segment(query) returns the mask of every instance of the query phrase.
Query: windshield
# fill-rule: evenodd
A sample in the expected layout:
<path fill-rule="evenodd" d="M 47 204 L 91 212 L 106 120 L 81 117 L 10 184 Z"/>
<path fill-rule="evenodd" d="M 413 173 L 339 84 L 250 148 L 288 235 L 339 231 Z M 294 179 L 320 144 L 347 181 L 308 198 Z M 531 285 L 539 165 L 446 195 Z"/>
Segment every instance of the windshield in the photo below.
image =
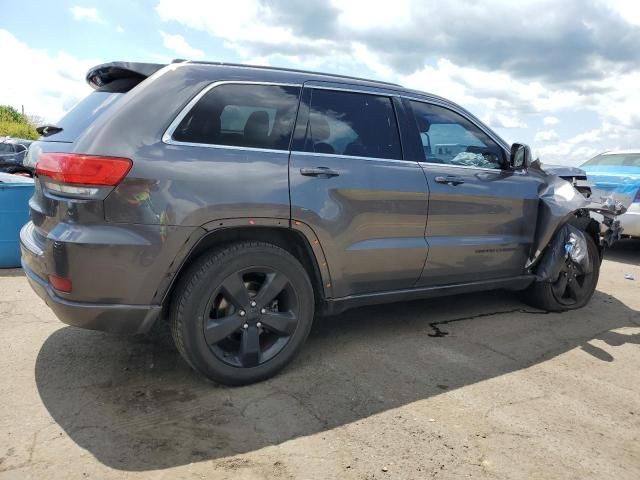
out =
<path fill-rule="evenodd" d="M 640 167 L 640 153 L 621 154 L 605 154 L 599 155 L 583 164 L 582 166 L 623 166 Z"/>

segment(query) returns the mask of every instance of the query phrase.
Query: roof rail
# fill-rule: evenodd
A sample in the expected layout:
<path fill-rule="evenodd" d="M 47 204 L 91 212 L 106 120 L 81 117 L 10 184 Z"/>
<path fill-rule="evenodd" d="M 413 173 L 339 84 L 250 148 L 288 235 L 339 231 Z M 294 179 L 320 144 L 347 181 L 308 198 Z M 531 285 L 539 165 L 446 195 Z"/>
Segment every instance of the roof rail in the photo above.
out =
<path fill-rule="evenodd" d="M 259 69 L 295 73 L 310 74 L 314 75 L 330 77 L 353 80 L 368 82 L 392 86 L 394 87 L 403 88 L 402 85 L 395 83 L 370 79 L 352 76 L 305 70 L 280 67 L 264 66 L 222 62 L 198 61 L 178 59 L 174 59 L 171 63 L 183 63 L 198 64 L 218 66 L 238 67 Z"/>

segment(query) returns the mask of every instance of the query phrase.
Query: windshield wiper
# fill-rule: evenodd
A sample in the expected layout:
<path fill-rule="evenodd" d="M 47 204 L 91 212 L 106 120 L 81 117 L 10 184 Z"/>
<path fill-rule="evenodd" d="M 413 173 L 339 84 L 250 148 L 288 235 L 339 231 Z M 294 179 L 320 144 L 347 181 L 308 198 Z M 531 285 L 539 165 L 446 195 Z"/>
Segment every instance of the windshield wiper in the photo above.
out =
<path fill-rule="evenodd" d="M 61 132 L 63 128 L 58 126 L 52 125 L 44 125 L 36 128 L 36 131 L 41 135 L 45 137 Z"/>

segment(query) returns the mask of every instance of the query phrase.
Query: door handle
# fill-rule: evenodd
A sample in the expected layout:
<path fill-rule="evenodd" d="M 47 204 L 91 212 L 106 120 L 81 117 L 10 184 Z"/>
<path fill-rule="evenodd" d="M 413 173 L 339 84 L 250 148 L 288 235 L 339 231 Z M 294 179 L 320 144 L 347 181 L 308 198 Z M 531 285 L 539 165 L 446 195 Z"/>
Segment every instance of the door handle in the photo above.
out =
<path fill-rule="evenodd" d="M 317 167 L 313 168 L 300 168 L 300 174 L 304 176 L 308 176 L 324 178 L 329 178 L 339 176 L 338 172 L 328 167 Z"/>
<path fill-rule="evenodd" d="M 435 182 L 455 186 L 464 183 L 464 179 L 461 177 L 449 175 L 445 177 L 441 176 L 439 176 L 435 177 Z"/>

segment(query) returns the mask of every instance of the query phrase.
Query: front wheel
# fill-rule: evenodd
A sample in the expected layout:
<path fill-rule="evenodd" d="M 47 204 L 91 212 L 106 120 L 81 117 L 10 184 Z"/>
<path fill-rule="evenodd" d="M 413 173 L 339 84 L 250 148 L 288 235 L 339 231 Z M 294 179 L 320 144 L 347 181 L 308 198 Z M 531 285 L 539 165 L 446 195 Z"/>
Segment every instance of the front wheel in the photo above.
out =
<path fill-rule="evenodd" d="M 248 384 L 269 378 L 279 371 L 293 358 L 308 336 L 314 316 L 314 297 L 311 283 L 304 268 L 291 254 L 276 246 L 260 242 L 241 242 L 208 254 L 196 261 L 182 278 L 174 293 L 171 312 L 172 332 L 177 348 L 188 363 L 197 371 L 216 382 L 231 385 Z"/>
<path fill-rule="evenodd" d="M 569 258 L 565 260 L 557 280 L 553 282 L 537 282 L 530 286 L 524 293 L 524 300 L 532 306 L 549 311 L 563 311 L 581 308 L 586 305 L 593 295 L 598 282 L 601 259 L 596 243 L 590 236 L 585 234 L 591 272 L 584 272 L 579 265 L 575 263 Z"/>

